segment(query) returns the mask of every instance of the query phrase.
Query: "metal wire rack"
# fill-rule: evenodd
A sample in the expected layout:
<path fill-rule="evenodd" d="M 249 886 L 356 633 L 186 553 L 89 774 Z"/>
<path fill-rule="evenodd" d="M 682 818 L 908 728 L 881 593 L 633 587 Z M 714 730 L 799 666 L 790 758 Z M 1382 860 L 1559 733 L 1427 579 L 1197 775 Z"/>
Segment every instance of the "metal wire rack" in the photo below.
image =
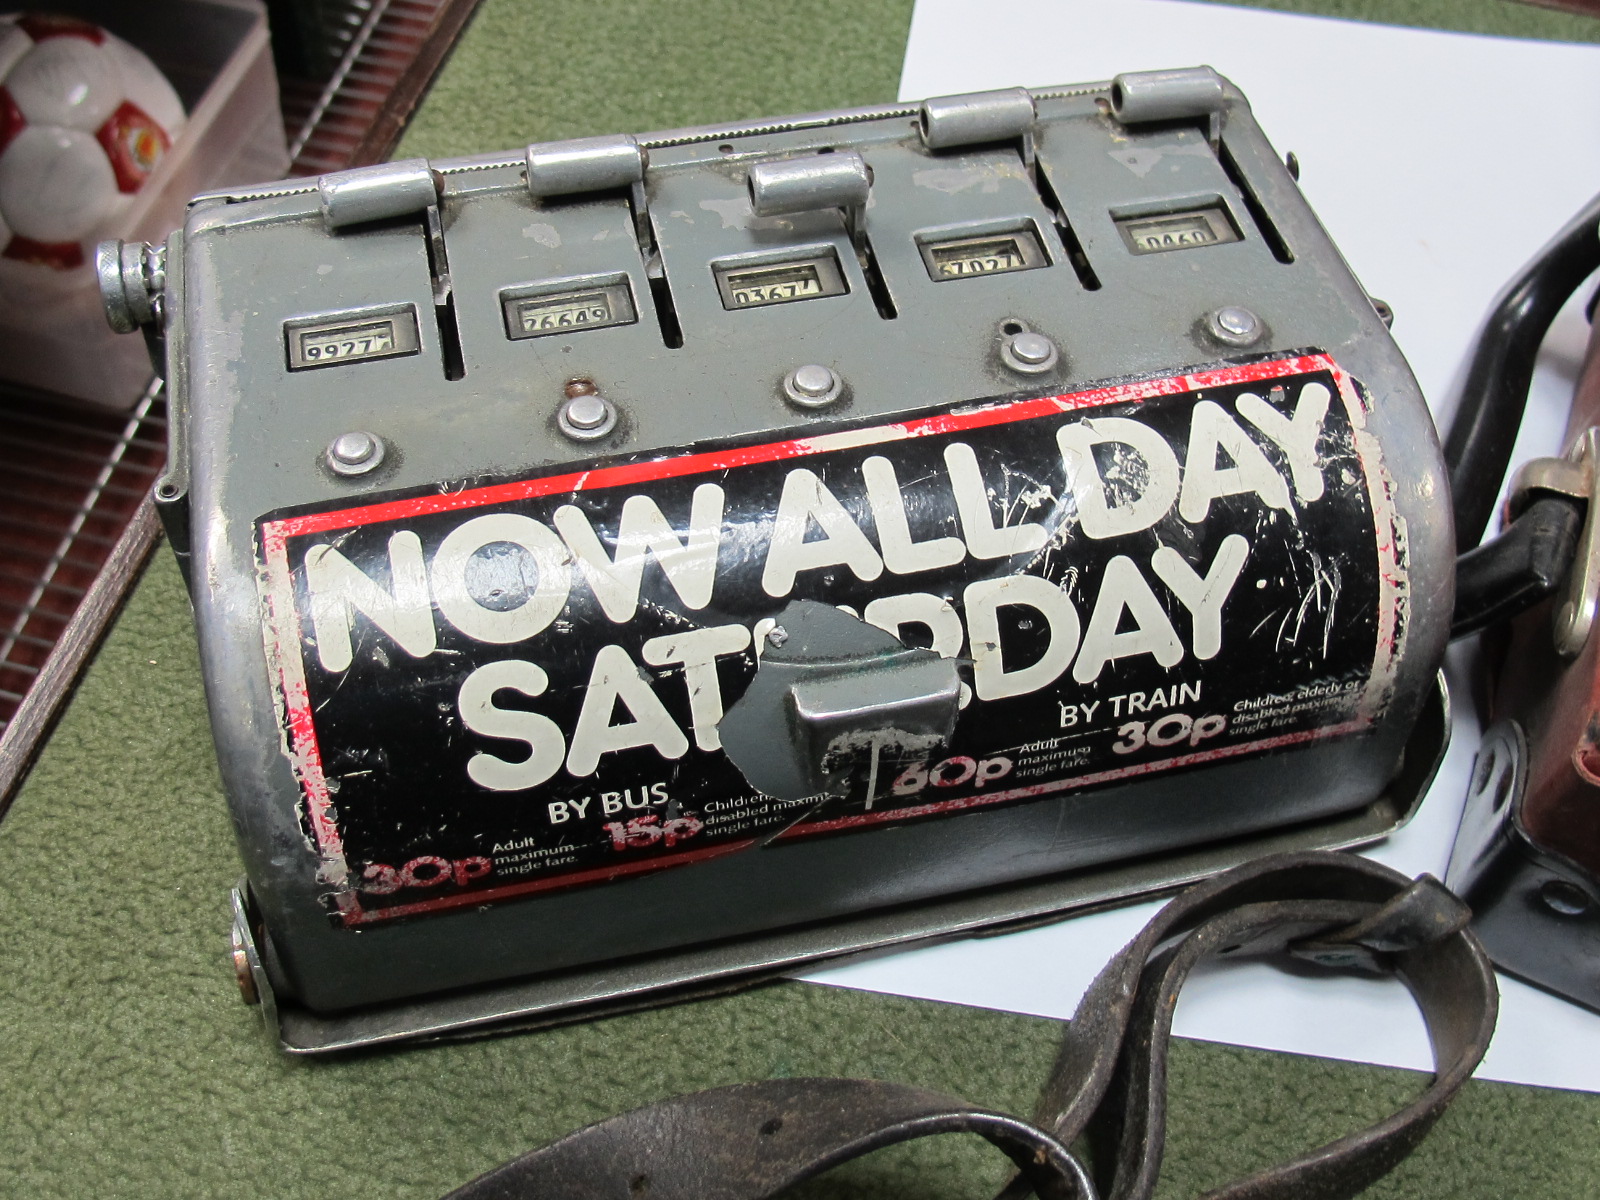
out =
<path fill-rule="evenodd" d="M 130 413 L 109 413 L 10 387 L 0 388 L 0 816 L 4 812 L 38 745 L 152 548 L 158 528 L 148 495 L 166 460 L 166 412 L 159 382 L 152 382 Z M 281 78 L 280 93 L 294 174 L 307 176 L 385 158 L 478 0 L 333 0 L 322 7 L 324 29 L 336 59 L 326 79 Z"/>
<path fill-rule="evenodd" d="M 344 0 L 324 8 L 324 34 L 338 56 L 331 76 L 324 80 L 284 79 L 280 85 L 286 127 L 290 132 L 291 174 L 309 175 L 380 160 L 391 147 L 440 62 L 474 8 L 477 0 Z"/>
<path fill-rule="evenodd" d="M 165 409 L 153 384 L 128 415 L 73 409 L 10 392 L 0 406 L 0 724 L 7 727 L 130 523 L 161 469 L 165 456 Z"/>

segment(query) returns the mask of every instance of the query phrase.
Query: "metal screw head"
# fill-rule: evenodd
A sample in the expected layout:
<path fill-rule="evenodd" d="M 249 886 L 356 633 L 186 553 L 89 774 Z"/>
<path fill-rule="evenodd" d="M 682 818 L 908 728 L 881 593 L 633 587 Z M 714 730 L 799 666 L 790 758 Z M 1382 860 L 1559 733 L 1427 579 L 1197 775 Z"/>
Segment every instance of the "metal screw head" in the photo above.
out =
<path fill-rule="evenodd" d="M 1052 343 L 1041 335 L 1034 333 L 1023 333 L 1013 336 L 1011 343 L 1011 353 L 1020 361 L 1034 366 L 1049 360 L 1055 352 Z"/>
<path fill-rule="evenodd" d="M 591 431 L 604 424 L 608 415 L 603 400 L 595 394 L 573 398 L 564 411 L 568 422 L 579 430 Z"/>
<path fill-rule="evenodd" d="M 783 392 L 787 399 L 798 406 L 813 408 L 827 407 L 837 401 L 842 394 L 843 384 L 836 372 L 826 366 L 815 364 L 808 364 L 796 368 L 787 374 L 783 382 Z"/>
<path fill-rule="evenodd" d="M 334 473 L 346 476 L 356 476 L 368 473 L 380 465 L 384 458 L 385 448 L 382 439 L 367 431 L 352 431 L 340 435 L 331 442 L 326 451 L 326 463 Z"/>
<path fill-rule="evenodd" d="M 96 252 L 96 272 L 107 321 L 114 332 L 125 333 L 160 319 L 163 303 L 162 294 L 165 284 L 165 249 L 141 242 L 107 241 L 99 242 Z"/>
<path fill-rule="evenodd" d="M 1207 315 L 1206 322 L 1207 331 L 1214 339 L 1229 345 L 1241 347 L 1252 345 L 1260 340 L 1264 332 L 1263 324 L 1252 311 L 1241 306 L 1224 306 Z"/>
<path fill-rule="evenodd" d="M 1053 369 L 1059 361 L 1059 352 L 1053 341 L 1042 334 L 1025 330 L 1008 336 L 1001 346 L 1001 359 L 1010 370 L 1025 374 L 1043 374 Z"/>
<path fill-rule="evenodd" d="M 118 239 L 99 242 L 96 252 L 96 273 L 108 324 L 116 333 L 130 333 L 138 327 L 138 321 L 132 310 L 124 285 L 122 260 L 124 243 Z"/>
<path fill-rule="evenodd" d="M 577 384 L 568 384 L 567 389 L 568 398 L 558 414 L 558 426 L 567 437 L 580 441 L 590 441 L 605 437 L 616 427 L 617 411 L 614 405 L 594 390 L 592 384 L 586 389 L 578 388 Z"/>

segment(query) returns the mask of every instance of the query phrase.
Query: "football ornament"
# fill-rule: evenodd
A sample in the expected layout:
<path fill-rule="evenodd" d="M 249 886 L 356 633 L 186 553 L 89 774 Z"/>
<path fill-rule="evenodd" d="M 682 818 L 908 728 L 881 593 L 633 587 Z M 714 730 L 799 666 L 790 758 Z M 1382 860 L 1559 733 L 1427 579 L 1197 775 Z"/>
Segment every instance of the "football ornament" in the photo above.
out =
<path fill-rule="evenodd" d="M 57 15 L 17 14 L 0 17 L 0 273 L 14 276 L 21 268 L 38 283 L 52 275 L 69 275 L 92 258 L 94 241 L 115 230 L 115 220 L 152 176 L 185 122 L 183 105 L 167 80 L 142 52 L 94 24 Z"/>

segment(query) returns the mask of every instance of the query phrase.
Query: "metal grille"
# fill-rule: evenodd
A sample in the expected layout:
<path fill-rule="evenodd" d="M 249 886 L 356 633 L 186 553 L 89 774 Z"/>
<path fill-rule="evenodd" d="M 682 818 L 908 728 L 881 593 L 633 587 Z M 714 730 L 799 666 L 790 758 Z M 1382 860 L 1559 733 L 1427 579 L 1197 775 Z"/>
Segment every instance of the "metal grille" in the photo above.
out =
<path fill-rule="evenodd" d="M 331 77 L 324 81 L 284 79 L 281 86 L 286 128 L 289 132 L 293 175 L 311 175 L 363 163 L 370 132 L 389 112 L 401 82 L 451 8 L 461 8 L 445 0 L 346 0 L 326 7 L 323 30 L 340 57 Z"/>
<path fill-rule="evenodd" d="M 0 385 L 0 738 L 0 816 L 31 758 L 32 753 L 154 541 L 156 526 L 148 496 L 165 460 L 166 414 L 158 383 L 153 383 L 130 413 L 106 413 Z M 317 174 L 383 159 L 475 6 L 477 0 L 331 0 L 322 11 L 337 61 L 328 79 L 280 79 L 280 93 L 295 175 Z"/>
<path fill-rule="evenodd" d="M 0 726 L 8 723 L 159 473 L 165 458 L 166 422 L 158 388 L 153 385 L 130 414 L 111 414 L 42 403 L 35 397 L 8 395 L 0 407 Z"/>

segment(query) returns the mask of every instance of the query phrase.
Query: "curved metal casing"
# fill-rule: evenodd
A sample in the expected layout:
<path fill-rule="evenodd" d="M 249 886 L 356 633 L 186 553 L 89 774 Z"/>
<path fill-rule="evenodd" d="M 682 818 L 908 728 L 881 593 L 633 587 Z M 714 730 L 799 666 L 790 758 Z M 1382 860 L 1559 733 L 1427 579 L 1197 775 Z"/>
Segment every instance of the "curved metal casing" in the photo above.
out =
<path fill-rule="evenodd" d="M 1336 817 L 1374 802 L 1394 775 L 1443 655 L 1452 604 L 1453 540 L 1441 457 L 1428 409 L 1394 341 L 1234 87 L 1226 84 L 1216 146 L 1205 119 L 1122 125 L 1109 115 L 1108 84 L 1033 93 L 1032 167 L 1010 143 L 929 149 L 911 105 L 639 136 L 649 161 L 642 184 L 544 202 L 530 196 L 522 153 L 434 163 L 442 198 L 426 215 L 328 231 L 315 189 L 300 181 L 198 197 L 167 256 L 168 374 L 178 440 L 173 469 L 191 531 L 189 572 L 219 759 L 259 921 L 260 964 L 280 1000 L 331 1013 L 508 979 L 550 974 L 1044 878 Z M 315 847 L 281 688 L 265 645 L 259 521 L 270 514 L 533 476 L 563 464 L 869 425 L 998 397 L 1071 395 L 1105 380 L 1145 380 L 1302 354 L 1322 353 L 1358 386 L 1390 504 L 1396 647 L 1381 716 L 1369 730 L 1041 795 L 1029 802 L 764 845 L 663 870 L 382 922 L 343 926 L 327 899 L 340 882 Z M 751 164 L 849 149 L 873 171 L 861 254 L 836 209 L 769 218 L 751 214 L 745 181 Z M 415 321 L 416 350 L 314 369 L 287 370 L 285 331 L 374 312 Z M 801 249 L 835 263 L 845 292 L 813 301 L 731 308 L 714 266 L 768 266 Z M 571 286 L 620 289 L 636 319 L 590 329 L 515 337 L 509 304 Z M 1045 262 L 988 278 L 937 279 L 924 251 L 951 235 L 1035 237 Z M 1131 253 L 1129 222 L 1209 206 L 1222 211 L 1238 238 L 1169 253 Z M 621 415 L 606 442 L 581 446 L 555 420 L 571 380 L 591 381 Z M 829 366 L 845 384 L 837 405 L 808 411 L 784 399 L 785 374 L 810 362 Z M 388 450 L 371 473 L 344 477 L 326 469 L 326 447 L 349 430 L 373 431 Z M 1000 340 L 1020 327 L 1046 336 L 1061 353 L 1048 377 L 1018 375 L 999 355 Z M 1208 339 L 1207 314 L 1242 303 L 1261 319 L 1262 340 L 1246 350 Z"/>

